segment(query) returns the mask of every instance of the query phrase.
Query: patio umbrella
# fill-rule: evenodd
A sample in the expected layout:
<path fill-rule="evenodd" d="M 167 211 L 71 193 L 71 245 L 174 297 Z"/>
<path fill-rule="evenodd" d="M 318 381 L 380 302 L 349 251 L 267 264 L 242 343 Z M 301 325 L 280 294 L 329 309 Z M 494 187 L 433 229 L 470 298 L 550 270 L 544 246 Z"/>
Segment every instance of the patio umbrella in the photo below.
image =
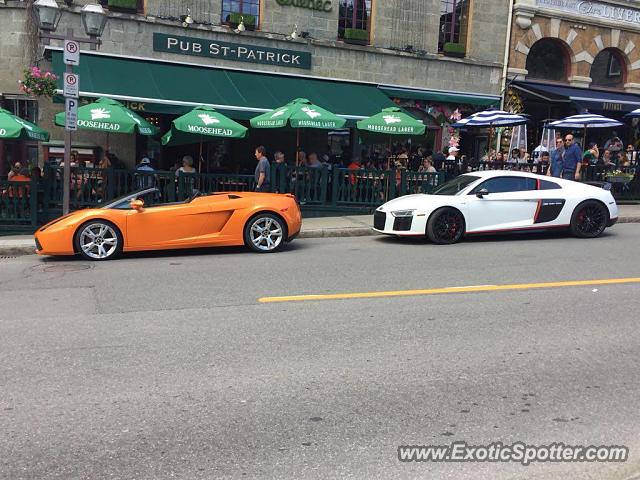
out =
<path fill-rule="evenodd" d="M 250 120 L 251 127 L 256 128 L 272 129 L 289 127 L 297 130 L 296 151 L 296 162 L 297 160 L 300 143 L 300 128 L 306 128 L 332 130 L 342 128 L 346 123 L 346 119 L 340 117 L 318 106 L 311 103 L 308 99 L 302 98 L 298 98 L 283 106 L 260 115 Z"/>
<path fill-rule="evenodd" d="M 410 137 L 418 137 L 424 135 L 426 130 L 426 125 L 420 120 L 418 120 L 404 112 L 401 108 L 396 107 L 384 108 L 380 113 L 364 119 L 357 122 L 357 128 L 365 134 L 364 137 L 374 138 L 381 136 L 389 139 L 390 144 L 393 136 Z"/>
<path fill-rule="evenodd" d="M 121 103 L 115 100 L 103 97 L 94 102 L 78 108 L 78 118 L 77 125 L 79 128 L 107 133 L 107 144 L 109 133 L 137 133 L 148 136 L 152 136 L 158 133 L 158 128 L 153 125 L 136 113 L 126 107 Z M 59 126 L 65 126 L 65 113 L 61 112 L 55 115 L 55 124 Z"/>
<path fill-rule="evenodd" d="M 0 139 L 21 140 L 49 141 L 49 133 L 34 124 L 23 119 L 13 114 L 7 110 L 0 108 Z"/>
<path fill-rule="evenodd" d="M 198 106 L 188 113 L 172 121 L 171 128 L 162 138 L 162 145 L 181 145 L 195 143 L 199 141 L 200 145 L 200 162 L 199 171 L 201 170 L 202 152 L 204 137 L 243 138 L 246 136 L 247 128 L 223 115 L 218 112 L 213 108 L 208 106 Z"/>
<path fill-rule="evenodd" d="M 609 128 L 621 126 L 624 124 L 614 119 L 595 114 L 585 113 L 586 114 L 573 115 L 557 121 L 552 122 L 547 126 L 551 127 L 562 128 L 579 128 L 584 130 L 583 147 L 586 148 L 586 144 L 587 128 Z"/>
<path fill-rule="evenodd" d="M 528 121 L 527 117 L 509 112 L 504 111 L 497 109 L 490 109 L 475 113 L 466 118 L 459 121 L 451 125 L 454 128 L 489 127 L 488 149 L 491 150 L 492 136 L 491 128 L 498 127 L 516 126 L 526 124 Z"/>

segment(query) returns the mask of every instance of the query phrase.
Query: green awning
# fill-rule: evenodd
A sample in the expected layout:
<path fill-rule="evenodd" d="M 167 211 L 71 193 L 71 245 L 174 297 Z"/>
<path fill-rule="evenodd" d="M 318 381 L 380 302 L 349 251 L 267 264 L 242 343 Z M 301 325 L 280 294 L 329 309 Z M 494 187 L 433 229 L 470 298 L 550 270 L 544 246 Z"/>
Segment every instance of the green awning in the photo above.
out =
<path fill-rule="evenodd" d="M 187 106 L 187 111 L 198 105 L 205 104 L 236 120 L 246 120 L 285 104 L 298 97 L 308 98 L 314 103 L 341 116 L 354 120 L 370 116 L 384 108 L 394 106 L 390 99 L 374 85 L 230 70 L 173 63 L 82 53 L 79 67 L 74 68 L 80 76 L 80 92 L 82 96 L 94 97 L 105 96 L 125 101 L 145 102 L 144 111 L 153 112 L 153 104 L 173 104 Z M 61 51 L 52 51 L 54 72 L 61 78 L 64 68 Z"/>
<path fill-rule="evenodd" d="M 464 104 L 469 105 L 488 106 L 497 105 L 500 101 L 500 97 L 496 96 L 487 96 L 454 92 L 435 91 L 431 90 L 408 89 L 397 87 L 392 87 L 380 86 L 379 89 L 391 98 L 396 98 L 408 100 L 420 100 L 430 102 L 439 102 L 460 105 Z"/>

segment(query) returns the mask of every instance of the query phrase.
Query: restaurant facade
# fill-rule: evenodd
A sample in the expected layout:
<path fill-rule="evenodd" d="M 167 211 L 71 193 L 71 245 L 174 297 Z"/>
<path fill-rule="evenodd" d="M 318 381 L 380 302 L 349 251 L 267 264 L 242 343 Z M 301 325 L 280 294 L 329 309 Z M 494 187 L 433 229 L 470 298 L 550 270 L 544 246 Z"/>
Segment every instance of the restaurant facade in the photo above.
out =
<path fill-rule="evenodd" d="M 83 50 L 75 72 L 80 74 L 80 103 L 88 103 L 101 96 L 119 100 L 166 132 L 174 118 L 203 103 L 248 126 L 248 119 L 302 97 L 347 119 L 347 130 L 335 132 L 308 131 L 302 134 L 301 146 L 308 151 L 351 156 L 358 155 L 360 147 L 354 127 L 356 121 L 398 104 L 426 122 L 429 132 L 425 142 L 428 149 L 440 149 L 448 145 L 453 113 L 467 114 L 499 103 L 502 94 L 509 0 L 482 2 L 475 0 L 197 0 L 175 1 L 168 0 L 100 1 L 110 14 L 98 51 Z M 62 157 L 63 128 L 53 125 L 54 115 L 64 109 L 59 98 L 32 98 L 18 91 L 23 69 L 35 65 L 60 75 L 64 69 L 61 43 L 41 44 L 29 1 L 0 1 L 0 24 L 11 28 L 0 28 L 0 46 L 5 67 L 0 72 L 0 101 L 4 107 L 32 120 L 51 133 L 51 140 L 45 145 L 4 143 L 0 148 L 4 171 L 13 160 L 37 162 Z M 73 137 L 74 148 L 87 158 L 105 146 L 131 168 L 144 154 L 152 157 L 157 168 L 168 169 L 184 153 L 192 153 L 189 146 L 163 147 L 158 138 L 79 131 Z M 253 147 L 263 143 L 271 153 L 282 149 L 291 161 L 295 147 L 295 135 L 252 129 L 246 139 L 208 143 L 206 155 L 218 166 L 241 159 L 252 161 Z M 81 32 L 80 10 L 86 1 L 72 0 L 58 3 L 64 12 L 58 28 L 59 33 L 71 28 Z"/>
<path fill-rule="evenodd" d="M 511 34 L 508 68 L 507 100 L 518 105 L 533 118 L 529 126 L 529 147 L 537 146 L 542 134 L 542 126 L 550 120 L 585 112 L 595 113 L 618 119 L 633 110 L 640 108 L 640 3 L 612 0 L 602 1 L 562 0 L 516 0 L 513 9 L 513 26 Z M 616 132 L 628 144 L 638 140 L 637 124 L 628 122 Z M 612 132 L 606 131 L 602 133 L 590 133 L 589 140 L 602 142 Z"/>

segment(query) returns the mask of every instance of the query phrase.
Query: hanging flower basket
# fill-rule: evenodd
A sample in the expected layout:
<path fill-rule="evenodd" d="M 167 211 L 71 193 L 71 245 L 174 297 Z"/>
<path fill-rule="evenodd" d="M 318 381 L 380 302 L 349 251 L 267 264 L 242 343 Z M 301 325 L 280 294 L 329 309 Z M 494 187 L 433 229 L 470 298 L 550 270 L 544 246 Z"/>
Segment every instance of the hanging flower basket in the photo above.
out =
<path fill-rule="evenodd" d="M 18 81 L 20 89 L 25 94 L 38 97 L 42 96 L 51 98 L 56 93 L 57 87 L 57 76 L 51 72 L 43 71 L 37 66 L 32 67 L 24 70 L 24 79 Z"/>

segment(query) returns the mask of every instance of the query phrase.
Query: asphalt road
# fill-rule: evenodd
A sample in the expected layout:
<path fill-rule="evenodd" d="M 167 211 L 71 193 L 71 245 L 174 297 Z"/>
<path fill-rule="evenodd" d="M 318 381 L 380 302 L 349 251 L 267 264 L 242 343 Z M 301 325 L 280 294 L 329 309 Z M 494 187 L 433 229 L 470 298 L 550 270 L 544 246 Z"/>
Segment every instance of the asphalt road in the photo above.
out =
<path fill-rule="evenodd" d="M 256 255 L 237 249 L 128 255 L 116 262 L 92 263 L 71 259 L 45 259 L 33 256 L 0 260 L 0 479 L 307 479 L 347 478 L 362 479 L 631 479 L 640 473 L 640 347 L 640 283 L 506 291 L 263 304 L 261 297 L 640 277 L 640 225 L 618 225 L 598 239 L 583 241 L 556 235 L 478 239 L 447 247 L 376 237 L 300 240 L 278 255 Z M 627 445 L 632 453 L 627 463 L 540 463 L 525 467 L 514 463 L 400 463 L 397 458 L 398 445 L 441 445 L 455 441 L 478 444 L 524 442 L 530 444 Z"/>

